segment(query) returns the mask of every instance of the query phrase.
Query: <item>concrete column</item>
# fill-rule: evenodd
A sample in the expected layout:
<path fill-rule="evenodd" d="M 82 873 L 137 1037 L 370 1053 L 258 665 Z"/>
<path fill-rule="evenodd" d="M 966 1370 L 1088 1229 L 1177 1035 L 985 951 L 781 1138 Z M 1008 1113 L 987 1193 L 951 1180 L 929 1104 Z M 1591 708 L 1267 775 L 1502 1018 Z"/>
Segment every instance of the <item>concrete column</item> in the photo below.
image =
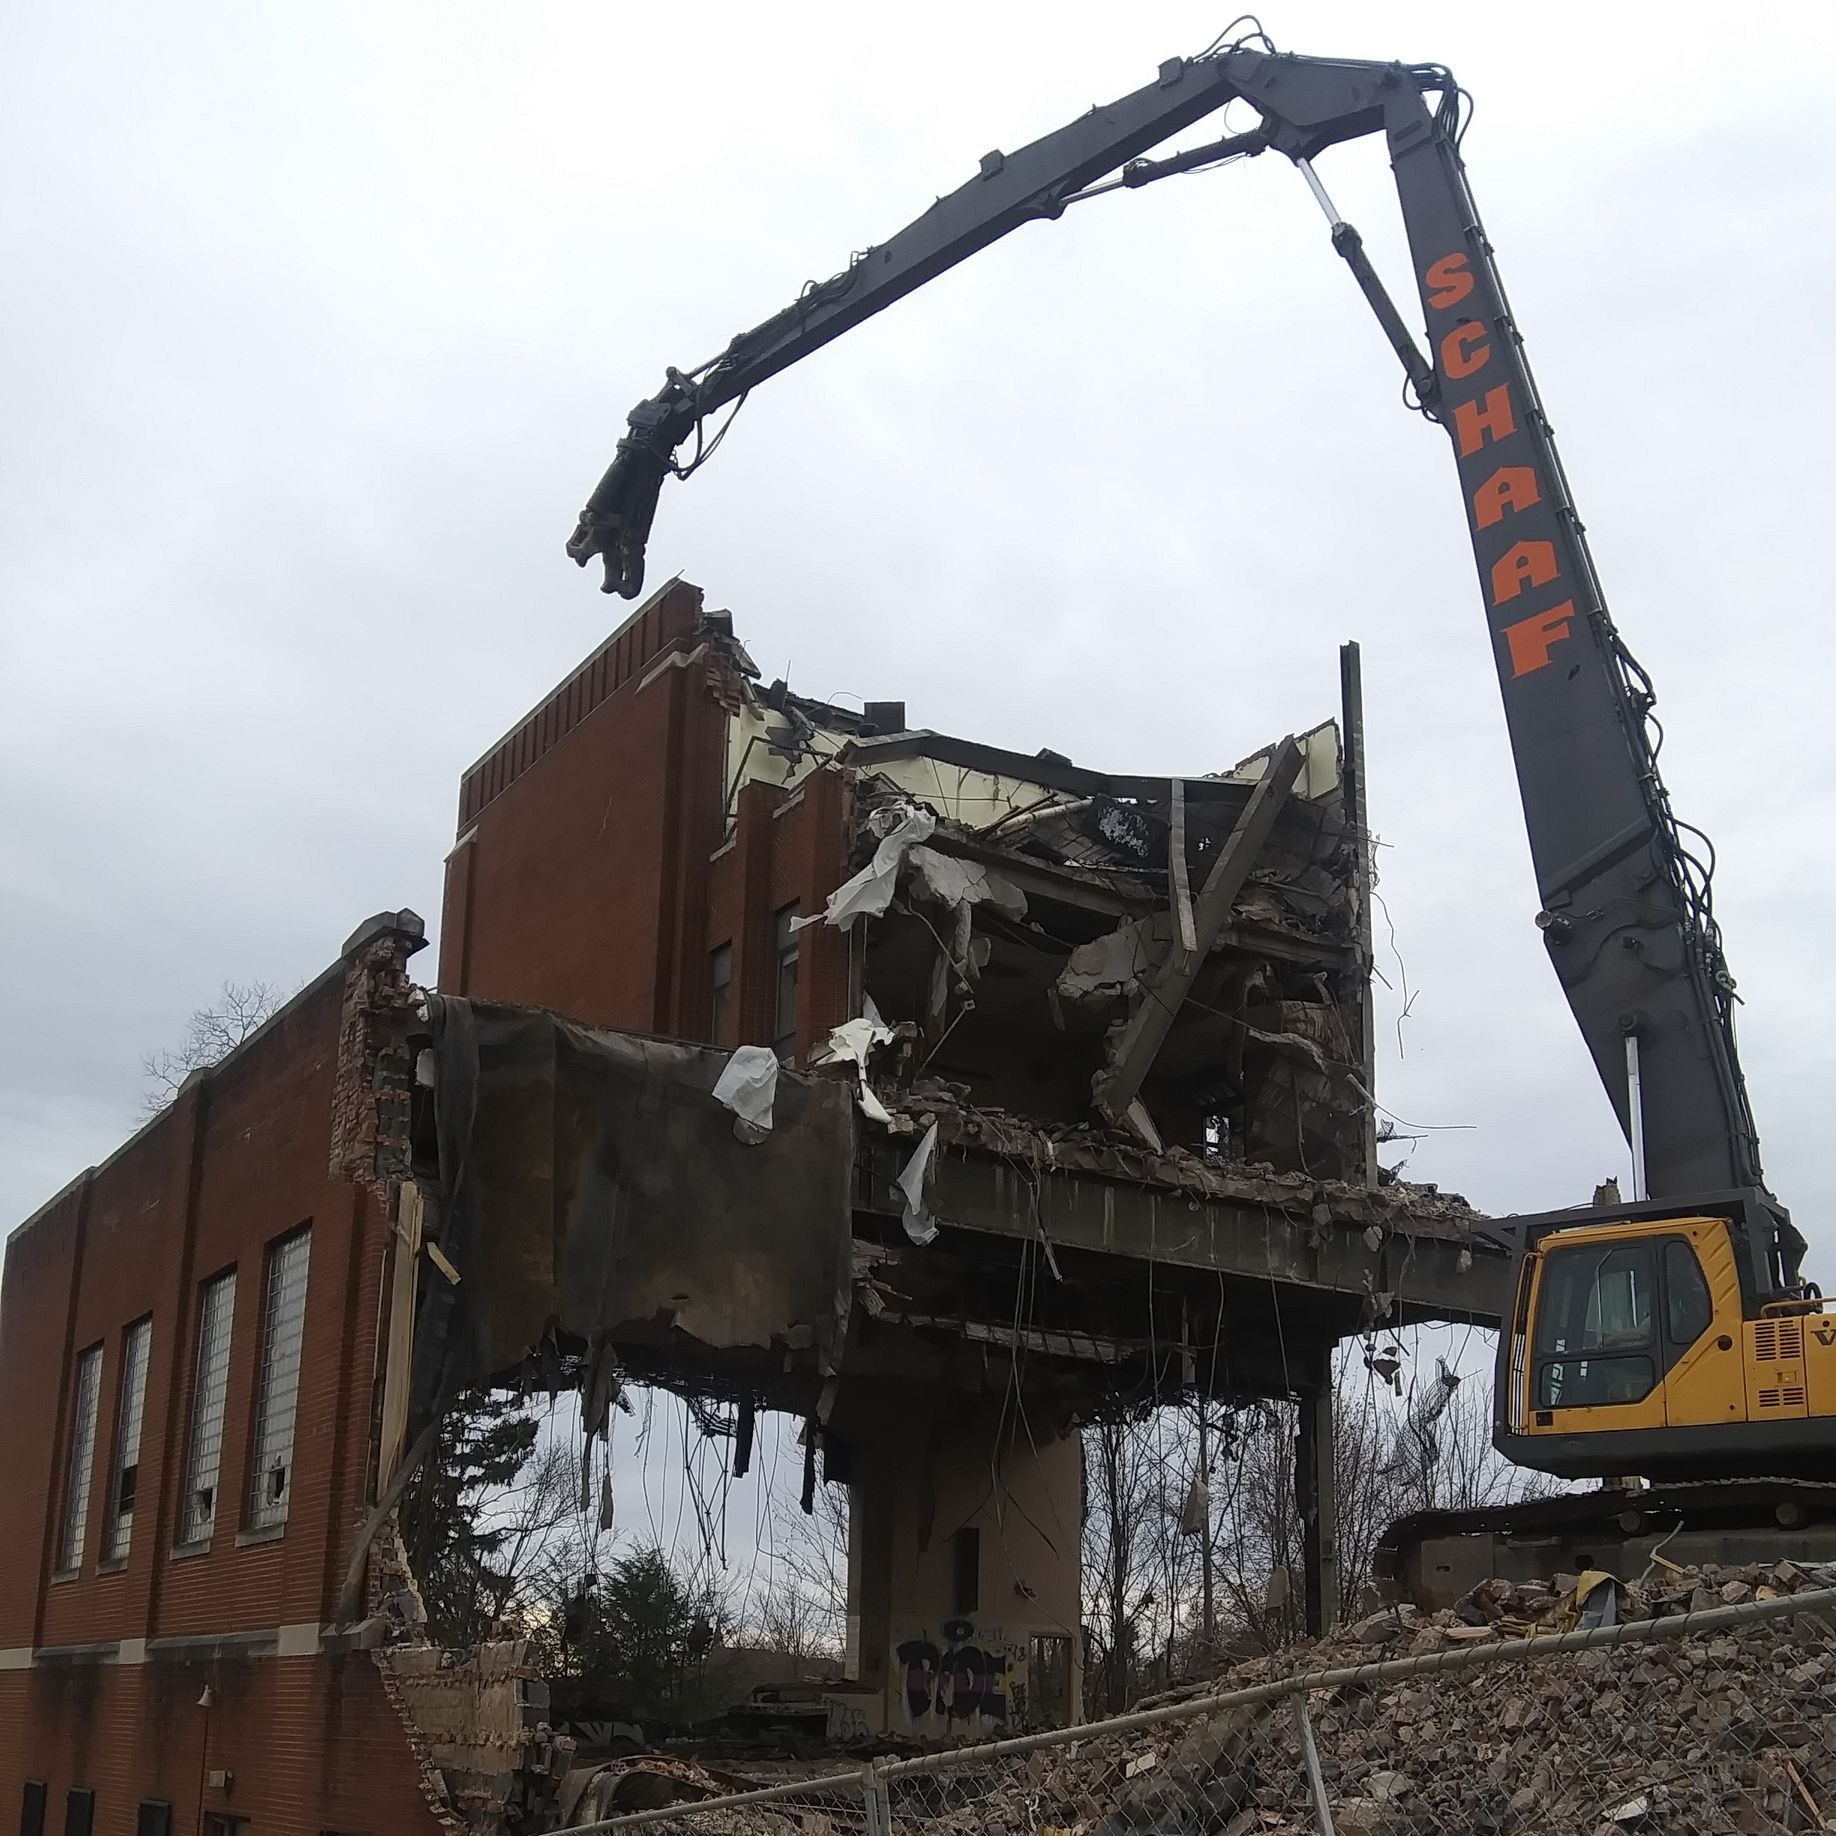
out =
<path fill-rule="evenodd" d="M 1016 1409 L 998 1396 L 981 1396 L 945 1413 L 914 1414 L 907 1393 L 905 1409 L 872 1433 L 858 1434 L 850 1506 L 849 1617 L 851 1675 L 861 1683 L 865 1712 L 879 1728 L 922 1740 L 986 1736 L 1079 1719 L 1082 1689 L 1079 1605 L 1082 1457 L 1077 1438 L 1052 1439 L 1040 1424 L 1029 1437 Z"/>
<path fill-rule="evenodd" d="M 1302 1518 L 1306 1632 L 1311 1636 L 1323 1636 L 1337 1619 L 1339 1586 L 1336 1535 L 1336 1492 L 1331 1348 L 1327 1348 L 1316 1360 L 1313 1385 L 1301 1395 L 1296 1455 L 1296 1496 Z"/>

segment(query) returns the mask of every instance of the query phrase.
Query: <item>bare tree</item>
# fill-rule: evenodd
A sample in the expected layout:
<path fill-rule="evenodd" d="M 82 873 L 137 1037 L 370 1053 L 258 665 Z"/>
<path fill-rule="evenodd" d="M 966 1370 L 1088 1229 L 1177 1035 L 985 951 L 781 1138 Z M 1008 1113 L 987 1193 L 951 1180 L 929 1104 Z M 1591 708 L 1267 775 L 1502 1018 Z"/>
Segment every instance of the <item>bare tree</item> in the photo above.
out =
<path fill-rule="evenodd" d="M 1088 1634 L 1087 1694 L 1093 1712 L 1120 1709 L 1145 1689 L 1172 1682 L 1228 1652 L 1272 1650 L 1304 1635 L 1303 1532 L 1296 1491 L 1298 1409 L 1278 1399 L 1228 1408 L 1210 1418 L 1202 1457 L 1197 1417 L 1189 1405 L 1170 1406 L 1133 1421 L 1101 1424 L 1086 1431 L 1086 1512 L 1083 1544 L 1084 1610 Z M 1335 1364 L 1334 1444 L 1339 1618 L 1354 1618 L 1368 1598 L 1377 1546 L 1390 1523 L 1412 1511 L 1502 1504 L 1548 1492 L 1554 1482 L 1509 1465 L 1491 1447 L 1489 1382 L 1475 1375 L 1449 1385 L 1438 1375 L 1420 1374 L 1406 1394 L 1395 1394 L 1385 1379 L 1385 1359 L 1348 1344 Z M 1203 1605 L 1207 1570 L 1215 1600 L 1209 1616 Z M 1180 1501 L 1203 1509 L 1198 1525 Z"/>
<path fill-rule="evenodd" d="M 154 1117 L 168 1107 L 191 1072 L 213 1066 L 267 1021 L 283 1002 L 278 987 L 263 981 L 247 983 L 225 980 L 213 1005 L 193 1011 L 179 1046 L 143 1054 L 142 1067 L 148 1087 L 142 1098 L 142 1119 Z"/>
<path fill-rule="evenodd" d="M 580 1493 L 580 1459 L 577 1446 L 559 1435 L 538 1442 L 514 1483 L 479 1500 L 474 1522 L 493 1537 L 492 1560 L 477 1573 L 479 1603 L 487 1620 L 514 1619 L 524 1631 L 541 1631 L 571 1588 L 588 1582 L 602 1571 L 610 1534 L 599 1528 L 596 1505 L 590 1498 L 583 1509 Z"/>
<path fill-rule="evenodd" d="M 1140 1688 L 1145 1625 L 1155 1603 L 1155 1541 L 1160 1528 L 1146 1419 L 1103 1421 L 1084 1432 L 1084 1514 L 1082 1558 L 1086 1637 L 1086 1697 L 1091 1710 L 1118 1713 Z"/>
<path fill-rule="evenodd" d="M 762 1559 L 764 1586 L 742 1619 L 741 1635 L 769 1648 L 796 1656 L 839 1661 L 844 1652 L 848 1572 L 849 1494 L 844 1486 L 826 1483 L 816 1487 L 811 1514 L 804 1514 L 797 1499 L 786 1491 L 774 1491 L 770 1502 L 771 1550 Z"/>

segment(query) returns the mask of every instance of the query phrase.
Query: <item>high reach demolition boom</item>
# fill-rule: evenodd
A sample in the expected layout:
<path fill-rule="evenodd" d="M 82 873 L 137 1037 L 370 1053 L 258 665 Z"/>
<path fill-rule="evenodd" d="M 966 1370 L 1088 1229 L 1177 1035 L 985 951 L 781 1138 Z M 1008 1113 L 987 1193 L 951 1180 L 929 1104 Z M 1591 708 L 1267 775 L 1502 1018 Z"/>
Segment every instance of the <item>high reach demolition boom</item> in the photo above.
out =
<path fill-rule="evenodd" d="M 633 410 L 613 464 L 591 496 L 567 550 L 579 564 L 603 556 L 607 589 L 633 598 L 642 586 L 646 539 L 665 475 L 687 476 L 712 449 L 703 425 L 721 407 L 1017 227 L 1102 192 L 1273 150 L 1297 164 L 1407 375 L 1406 397 L 1453 442 L 1542 903 L 1536 923 L 1633 1152 L 1635 1198 L 1688 1200 L 1740 1191 L 1752 1225 L 1747 1249 L 1760 1287 L 1794 1282 L 1803 1240 L 1763 1189 L 1757 1135 L 1735 1047 L 1734 992 L 1711 902 L 1712 850 L 1674 814 L 1658 770 L 1653 686 L 1614 628 L 1466 178 L 1460 151 L 1465 97 L 1445 67 L 1328 60 L 1277 54 L 1260 32 L 1192 59 L 1169 60 L 1152 83 L 1015 152 L 986 154 L 976 177 L 691 373 L 671 370 L 663 389 Z M 1331 145 L 1381 132 L 1387 142 L 1428 334 L 1424 354 L 1313 170 L 1313 160 Z M 1259 115 L 1256 127 L 1153 161 L 1145 152 L 1235 100 Z M 692 433 L 697 447 L 686 464 L 677 455 Z"/>

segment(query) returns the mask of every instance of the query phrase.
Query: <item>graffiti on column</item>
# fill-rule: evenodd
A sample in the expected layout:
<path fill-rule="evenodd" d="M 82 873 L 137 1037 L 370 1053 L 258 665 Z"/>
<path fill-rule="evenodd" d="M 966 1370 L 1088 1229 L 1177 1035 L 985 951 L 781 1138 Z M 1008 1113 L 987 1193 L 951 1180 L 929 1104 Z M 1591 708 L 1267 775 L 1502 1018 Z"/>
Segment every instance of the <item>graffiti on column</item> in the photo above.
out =
<path fill-rule="evenodd" d="M 825 1738 L 832 1745 L 847 1745 L 870 1738 L 871 1730 L 865 1713 L 859 1703 L 832 1695 L 825 1695 L 823 1699 L 827 1713 Z"/>
<path fill-rule="evenodd" d="M 1021 1658 L 1000 1626 L 978 1626 L 967 1619 L 944 1620 L 936 1637 L 924 1631 L 902 1641 L 896 1648 L 906 1718 L 913 1731 L 937 1733 L 975 1728 L 1005 1727 L 1024 1713 Z"/>

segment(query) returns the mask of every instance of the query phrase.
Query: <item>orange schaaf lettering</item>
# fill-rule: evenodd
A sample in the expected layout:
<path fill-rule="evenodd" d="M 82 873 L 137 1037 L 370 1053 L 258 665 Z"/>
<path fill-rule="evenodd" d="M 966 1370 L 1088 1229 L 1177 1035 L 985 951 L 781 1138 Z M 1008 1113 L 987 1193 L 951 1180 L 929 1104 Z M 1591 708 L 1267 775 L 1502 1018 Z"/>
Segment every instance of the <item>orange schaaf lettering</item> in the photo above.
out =
<path fill-rule="evenodd" d="M 1467 256 L 1455 253 L 1443 256 L 1429 264 L 1425 272 L 1425 285 L 1431 289 L 1427 303 L 1432 309 L 1444 309 L 1458 303 L 1472 292 L 1474 284 Z"/>
<path fill-rule="evenodd" d="M 1540 502 L 1540 490 L 1534 469 L 1524 466 L 1499 468 L 1474 492 L 1473 507 L 1476 526 L 1480 528 L 1490 527 L 1500 522 L 1507 511 L 1518 512 Z"/>
<path fill-rule="evenodd" d="M 1488 440 L 1501 441 L 1516 432 L 1508 387 L 1502 384 L 1493 388 L 1482 399 L 1456 404 L 1454 411 L 1456 441 L 1460 457 L 1470 456 Z"/>
<path fill-rule="evenodd" d="M 1486 329 L 1477 321 L 1466 321 L 1452 328 L 1439 346 L 1443 374 L 1452 381 L 1472 376 L 1488 363 L 1491 355 L 1491 346 L 1483 342 Z"/>
<path fill-rule="evenodd" d="M 1545 540 L 1517 542 L 1493 564 L 1491 571 L 1493 605 L 1501 605 L 1518 596 L 1525 588 L 1545 585 L 1555 578 L 1559 570 L 1553 543 Z"/>
<path fill-rule="evenodd" d="M 1546 667 L 1551 661 L 1550 653 L 1554 645 L 1569 638 L 1574 609 L 1572 600 L 1561 604 L 1503 629 L 1515 679 Z"/>

